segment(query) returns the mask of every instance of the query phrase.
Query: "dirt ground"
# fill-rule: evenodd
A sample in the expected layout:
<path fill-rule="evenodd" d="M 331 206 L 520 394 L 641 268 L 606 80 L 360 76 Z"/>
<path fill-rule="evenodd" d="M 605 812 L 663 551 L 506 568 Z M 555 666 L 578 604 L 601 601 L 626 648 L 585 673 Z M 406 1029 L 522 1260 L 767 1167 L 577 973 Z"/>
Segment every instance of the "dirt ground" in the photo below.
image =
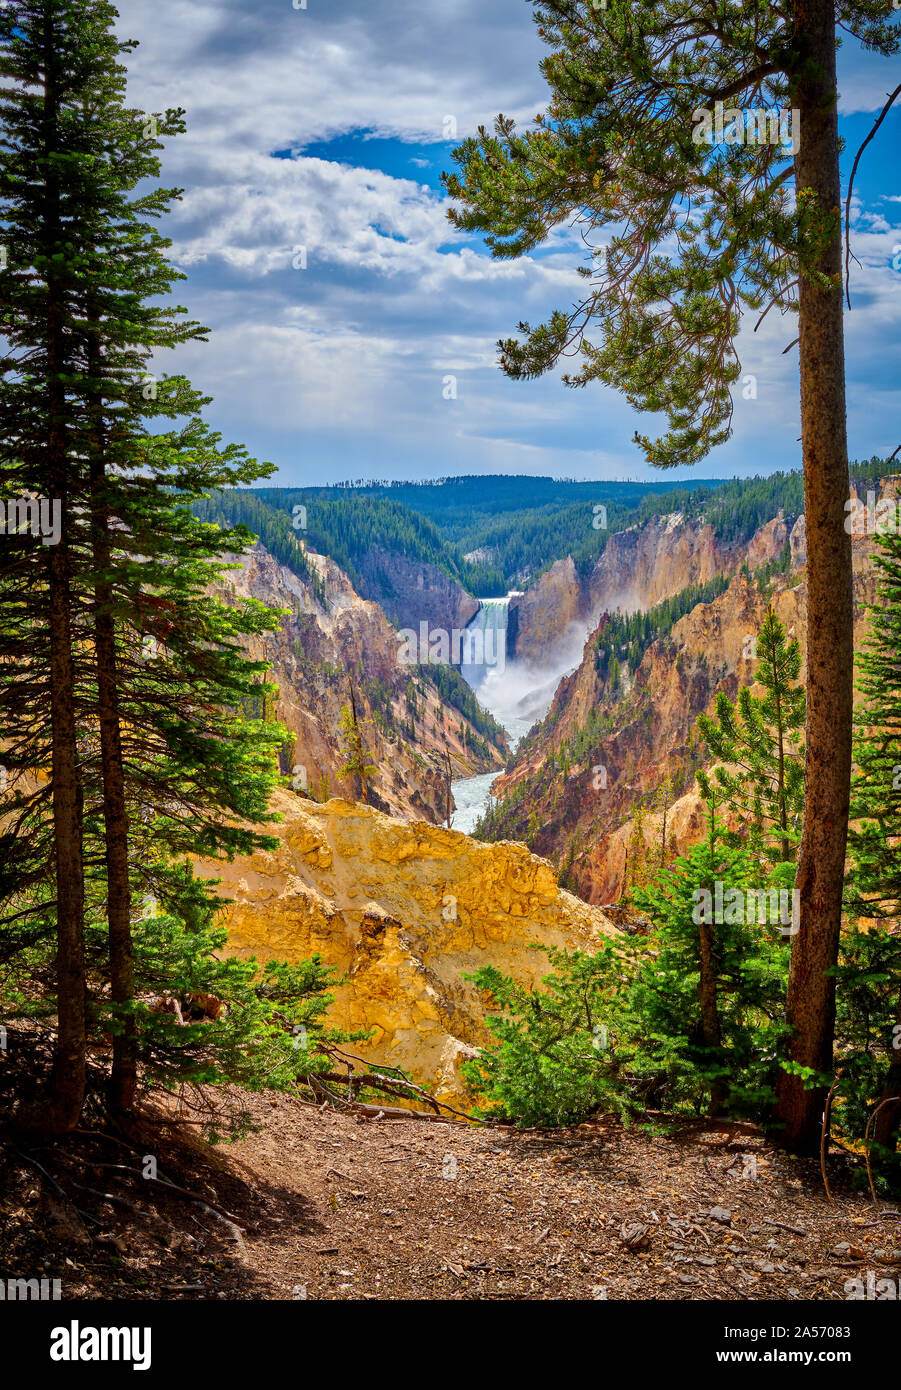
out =
<path fill-rule="evenodd" d="M 828 1166 L 834 1206 L 826 1196 L 818 1164 L 784 1155 L 751 1126 L 704 1124 L 658 1138 L 603 1118 L 566 1131 L 534 1132 L 407 1120 L 372 1120 L 303 1104 L 281 1094 L 247 1099 L 261 1128 L 238 1143 L 209 1148 L 162 1127 L 128 1141 L 85 1130 L 64 1145 L 25 1150 L 4 1140 L 0 1152 L 0 1253 L 7 1273 L 60 1279 L 63 1298 L 330 1300 L 699 1300 L 846 1299 L 846 1282 L 873 1269 L 880 1278 L 901 1270 L 901 1219 L 895 1205 L 850 1192 L 845 1158 L 832 1154 Z"/>

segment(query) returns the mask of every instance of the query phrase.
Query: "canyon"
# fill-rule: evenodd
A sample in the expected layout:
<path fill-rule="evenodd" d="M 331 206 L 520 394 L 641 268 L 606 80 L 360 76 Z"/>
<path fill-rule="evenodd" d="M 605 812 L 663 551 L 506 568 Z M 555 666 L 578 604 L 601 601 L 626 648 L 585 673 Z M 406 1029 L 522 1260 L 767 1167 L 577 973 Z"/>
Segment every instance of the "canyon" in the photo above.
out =
<path fill-rule="evenodd" d="M 665 800 L 668 853 L 681 853 L 701 837 L 703 810 L 694 782 L 695 771 L 710 761 L 696 730 L 697 715 L 710 712 L 720 690 L 734 702 L 740 685 L 754 685 L 754 641 L 769 605 L 801 648 L 803 684 L 806 619 L 804 515 L 790 527 L 778 516 L 757 531 L 747 546 L 728 556 L 734 575 L 723 593 L 697 605 L 675 623 L 667 635 L 652 642 L 634 672 L 625 671 L 616 689 L 596 660 L 607 620 L 606 610 L 587 639 L 577 670 L 561 680 L 548 714 L 520 748 L 510 769 L 491 786 L 501 803 L 491 836 L 521 839 L 557 864 L 568 887 L 591 903 L 612 905 L 625 887 L 628 848 L 635 829 L 634 809 L 643 807 L 642 833 L 647 847 L 660 842 Z M 876 573 L 872 536 L 852 536 L 856 650 L 867 640 L 867 607 L 876 601 Z M 680 571 L 670 568 L 667 541 L 673 530 L 658 527 L 668 581 L 649 575 L 642 596 L 665 597 Z M 702 580 L 715 550 L 702 543 L 678 548 L 690 565 L 683 573 Z M 782 555 L 787 541 L 791 552 L 787 569 L 764 578 L 754 572 Z M 610 572 L 617 595 L 630 570 Z M 885 481 L 883 495 L 897 496 L 898 479 Z M 641 554 L 641 538 L 627 548 Z"/>
<path fill-rule="evenodd" d="M 555 562 L 524 595 L 511 599 L 511 619 L 516 657 L 537 667 L 572 651 L 574 633 L 584 637 L 594 628 L 603 611 L 643 612 L 692 584 L 704 584 L 720 574 L 733 573 L 745 562 L 753 569 L 778 557 L 792 529 L 783 517 L 776 517 L 758 530 L 747 545 L 719 542 L 710 523 L 684 520 L 680 513 L 671 513 L 612 534 L 597 561 L 586 574 L 580 574 L 570 556 Z"/>
<path fill-rule="evenodd" d="M 323 586 L 319 593 L 257 545 L 232 576 L 233 590 L 286 610 L 280 630 L 254 643 L 254 655 L 270 660 L 280 692 L 275 711 L 297 741 L 283 771 L 305 771 L 277 796 L 279 848 L 231 864 L 200 866 L 223 881 L 230 952 L 294 961 L 318 954 L 341 976 L 329 1019 L 342 1029 L 367 1031 L 369 1040 L 353 1045 L 363 1064 L 397 1067 L 451 1105 L 469 1104 L 461 1064 L 489 1041 L 485 1000 L 466 977 L 489 963 L 531 988 L 549 971 L 540 945 L 586 950 L 617 932 L 637 806 L 644 807 L 642 832 L 649 847 L 661 836 L 660 787 L 665 786 L 668 851 L 680 853 L 701 837 L 703 812 L 694 778 L 709 759 L 694 726 L 722 690 L 733 701 L 741 684 L 754 684 L 754 640 L 769 604 L 803 650 L 806 613 L 804 520 L 778 513 L 743 543 L 723 544 L 708 523 L 670 514 L 610 536 L 597 562 L 581 573 L 570 556 L 551 565 L 529 590 L 486 602 L 462 599 L 456 585 L 415 565 L 391 565 L 394 625 L 380 603 L 362 597 L 332 559 L 306 552 Z M 462 671 L 507 729 L 489 739 L 416 668 L 398 664 L 399 619 L 409 626 L 494 628 L 507 636 L 504 661 Z M 616 681 L 598 655 L 613 610 L 640 611 L 721 577 L 721 591 L 689 607 Z M 337 727 L 352 679 L 367 747 L 377 768 L 365 805 L 340 770 L 345 757 Z M 854 537 L 856 641 L 862 643 L 876 582 L 871 537 Z M 447 829 L 449 764 L 461 804 L 454 828 Z M 469 835 L 489 794 L 498 800 L 478 840 Z"/>
<path fill-rule="evenodd" d="M 487 739 L 461 710 L 448 703 L 418 670 L 399 666 L 397 634 L 379 603 L 361 598 L 344 572 L 328 557 L 308 552 L 307 558 L 323 583 L 324 598 L 288 566 L 278 563 L 259 542 L 232 570 L 227 589 L 284 611 L 279 630 L 247 643 L 252 657 L 272 663 L 271 679 L 280 688 L 273 712 L 294 738 L 293 748 L 286 749 L 281 772 L 292 777 L 296 788 L 322 801 L 333 794 L 354 797 L 358 791 L 351 778 L 341 775 L 347 753 L 339 731 L 339 718 L 353 687 L 364 744 L 375 768 L 368 794 L 374 805 L 388 812 L 441 822 L 447 815 L 447 757 L 455 777 L 474 776 L 503 768 L 506 749 L 499 727 Z"/>

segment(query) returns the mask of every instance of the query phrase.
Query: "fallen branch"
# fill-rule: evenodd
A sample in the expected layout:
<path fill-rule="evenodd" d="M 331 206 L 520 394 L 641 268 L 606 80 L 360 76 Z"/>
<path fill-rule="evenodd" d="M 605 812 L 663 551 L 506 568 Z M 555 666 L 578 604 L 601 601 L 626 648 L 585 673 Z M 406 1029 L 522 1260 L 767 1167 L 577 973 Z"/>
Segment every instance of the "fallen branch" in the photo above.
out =
<path fill-rule="evenodd" d="M 344 1173 L 332 1167 L 326 1170 L 326 1178 L 333 1174 L 345 1181 L 355 1183 L 364 1187 L 368 1185 L 360 1179 Z"/>
<path fill-rule="evenodd" d="M 83 1136 L 92 1139 L 101 1139 L 115 1144 L 125 1149 L 139 1157 L 143 1157 L 141 1150 L 126 1142 L 120 1138 L 106 1131 L 77 1128 L 71 1131 L 74 1134 Z"/>
<path fill-rule="evenodd" d="M 361 1085 L 367 1085 L 375 1089 L 383 1089 L 389 1094 L 397 1094 L 399 1090 L 408 1090 L 419 1096 L 436 1110 L 440 1108 L 471 1122 L 490 1126 L 492 1121 L 468 1115 L 445 1102 L 438 1101 L 422 1088 L 410 1081 L 386 1077 L 380 1073 L 367 1072 L 362 1074 L 356 1073 L 345 1076 L 332 1073 L 322 1075 L 320 1079 L 337 1084 L 347 1081 Z M 362 1061 L 362 1059 L 336 1048 L 322 1049 L 331 1057 L 340 1059 L 348 1066 L 350 1061 Z"/>
<path fill-rule="evenodd" d="M 163 1225 L 168 1225 L 164 1218 L 157 1217 L 155 1213 L 148 1212 L 126 1198 L 79 1183 L 73 1181 L 72 1186 L 79 1190 L 83 1191 L 109 1202 L 123 1207 L 140 1217 L 151 1220 L 158 1219 Z"/>
<path fill-rule="evenodd" d="M 139 1216 L 151 1220 L 156 1220 L 171 1230 L 177 1230 L 167 1220 L 156 1213 L 148 1212 L 126 1198 L 77 1183 L 72 1183 L 75 1187 L 99 1197 L 107 1201 L 124 1207 Z M 185 1195 L 203 1209 L 227 1226 L 240 1249 L 242 1259 L 246 1259 L 246 1249 L 241 1231 L 235 1222 L 226 1217 L 218 1210 L 194 1194 L 185 1194 L 185 1190 L 177 1189 L 180 1195 Z M 164 1182 L 163 1187 L 169 1186 Z"/>
<path fill-rule="evenodd" d="M 24 1154 L 10 1144 L 10 1150 L 22 1161 L 38 1170 L 64 1202 L 69 1206 L 84 1220 L 99 1224 L 94 1216 L 77 1206 L 72 1200 L 70 1196 L 48 1170 L 28 1155 Z"/>
<path fill-rule="evenodd" d="M 224 1219 L 234 1224 L 237 1219 L 223 1208 L 219 1207 L 209 1199 L 180 1186 L 161 1176 L 152 1177 L 146 1176 L 139 1170 L 123 1164 L 100 1164 L 92 1165 L 102 1169 L 134 1173 L 148 1183 L 155 1183 L 171 1194 L 201 1203 Z"/>
<path fill-rule="evenodd" d="M 457 1123 L 440 1113 L 424 1112 L 353 1101 L 349 1101 L 337 1096 L 311 1074 L 308 1080 L 314 1090 L 321 1091 L 330 1102 L 350 1112 L 372 1119 L 380 1118 L 391 1119 L 413 1119 L 449 1124 Z"/>
<path fill-rule="evenodd" d="M 790 1224 L 772 1220 L 764 1219 L 764 1224 L 768 1224 L 774 1227 L 788 1231 L 804 1238 L 808 1233 L 806 1230 Z"/>
<path fill-rule="evenodd" d="M 866 1128 L 864 1140 L 866 1165 L 869 1185 L 873 1202 L 877 1204 L 878 1198 L 875 1189 L 870 1160 L 870 1132 L 871 1126 L 876 1117 L 885 1106 L 891 1104 L 897 1104 L 901 1097 L 896 1096 L 885 1098 L 875 1109 L 869 1118 Z"/>
<path fill-rule="evenodd" d="M 15 1154 L 24 1162 L 38 1170 L 48 1181 L 58 1194 L 64 1199 L 69 1200 L 66 1193 L 54 1177 L 39 1163 L 28 1155 L 23 1153 L 10 1144 L 10 1151 Z"/>
<path fill-rule="evenodd" d="M 426 1092 L 410 1083 L 397 1081 L 383 1077 L 377 1073 L 350 1073 L 345 1076 L 335 1073 L 316 1073 L 318 1080 L 334 1084 L 342 1084 L 347 1082 L 350 1092 L 355 1087 L 382 1090 L 391 1095 L 399 1095 L 405 1090 L 412 1091 L 423 1098 L 437 1113 L 439 1103 Z"/>
<path fill-rule="evenodd" d="M 242 1260 L 246 1260 L 247 1253 L 241 1229 L 236 1223 L 222 1214 L 219 1210 L 197 1197 L 189 1195 L 189 1199 L 223 1223 L 229 1230 L 240 1251 Z"/>
<path fill-rule="evenodd" d="M 821 1171 L 827 1197 L 831 1205 L 835 1205 L 829 1186 L 826 1168 L 826 1140 L 827 1128 L 833 1095 L 837 1086 L 841 1075 L 839 1071 L 827 1096 L 823 1114 L 820 1149 Z"/>

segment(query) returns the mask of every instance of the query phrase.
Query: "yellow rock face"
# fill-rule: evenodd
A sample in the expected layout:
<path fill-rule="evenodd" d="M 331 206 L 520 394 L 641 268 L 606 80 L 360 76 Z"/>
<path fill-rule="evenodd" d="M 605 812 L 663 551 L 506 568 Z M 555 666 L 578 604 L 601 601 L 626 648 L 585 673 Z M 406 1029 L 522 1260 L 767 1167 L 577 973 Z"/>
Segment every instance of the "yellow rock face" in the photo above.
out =
<path fill-rule="evenodd" d="M 352 1049 L 371 1061 L 400 1067 L 450 1102 L 462 1099 L 459 1062 L 487 1041 L 482 996 L 463 977 L 490 963 L 523 983 L 535 984 L 550 971 L 545 954 L 531 949 L 532 943 L 587 950 L 616 930 L 602 912 L 558 888 L 553 866 L 516 843 L 482 844 L 459 832 L 389 817 L 367 807 L 336 799 L 320 805 L 280 792 L 275 809 L 283 814 L 279 849 L 230 864 L 200 865 L 201 871 L 222 879 L 222 894 L 235 899 L 225 922 L 234 954 L 294 962 L 318 953 L 348 979 L 338 991 L 330 1020 L 346 1029 L 375 1029 L 372 1041 Z"/>

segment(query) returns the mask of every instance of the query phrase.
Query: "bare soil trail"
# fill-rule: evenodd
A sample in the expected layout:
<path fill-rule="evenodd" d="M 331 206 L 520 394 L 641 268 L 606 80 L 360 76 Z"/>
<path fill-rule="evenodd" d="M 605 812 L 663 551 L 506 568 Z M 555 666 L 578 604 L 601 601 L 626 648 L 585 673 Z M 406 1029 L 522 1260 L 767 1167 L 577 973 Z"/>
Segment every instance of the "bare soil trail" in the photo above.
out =
<path fill-rule="evenodd" d="M 243 1098 L 262 1127 L 236 1143 L 209 1148 L 163 1127 L 131 1144 L 86 1131 L 63 1146 L 25 1152 L 5 1142 L 0 1153 L 0 1248 L 6 1270 L 61 1279 L 63 1298 L 169 1299 L 698 1300 L 846 1299 L 849 1279 L 898 1274 L 901 1223 L 893 1205 L 850 1191 L 843 1155 L 830 1156 L 831 1206 L 817 1164 L 782 1154 L 751 1126 L 708 1123 L 658 1138 L 603 1118 L 569 1130 L 533 1132 L 406 1120 L 370 1120 L 265 1094 Z M 157 1153 L 160 1181 L 142 1179 L 143 1153 Z"/>

